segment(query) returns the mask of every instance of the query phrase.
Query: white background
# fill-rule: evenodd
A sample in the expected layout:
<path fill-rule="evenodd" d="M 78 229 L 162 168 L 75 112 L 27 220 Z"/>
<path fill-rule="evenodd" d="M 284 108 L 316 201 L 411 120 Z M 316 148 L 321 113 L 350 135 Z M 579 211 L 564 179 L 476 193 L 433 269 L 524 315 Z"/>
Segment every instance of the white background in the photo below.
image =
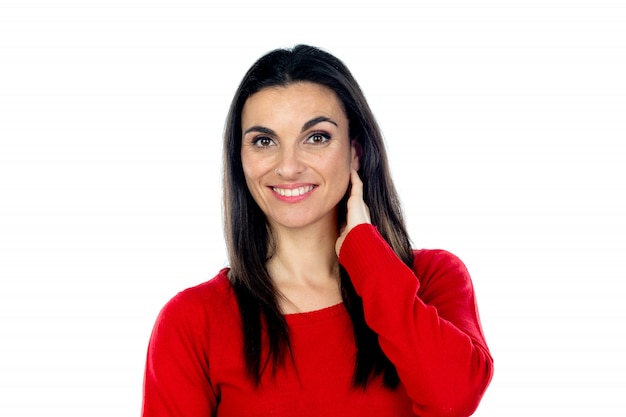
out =
<path fill-rule="evenodd" d="M 416 247 L 449 249 L 464 260 L 473 276 L 484 328 L 496 365 L 495 377 L 476 416 L 622 416 L 626 414 L 625 308 L 626 214 L 626 7 L 621 0 L 418 1 L 414 2 L 259 2 L 170 0 L 42 1 L 17 0 L 0 2 L 0 416 L 139 416 L 145 351 L 152 326 L 160 307 L 179 290 L 210 279 L 226 263 L 221 220 L 221 135 L 229 101 L 246 69 L 262 54 L 277 47 L 306 43 L 322 47 L 344 60 L 359 81 L 385 133 L 393 171 Z"/>

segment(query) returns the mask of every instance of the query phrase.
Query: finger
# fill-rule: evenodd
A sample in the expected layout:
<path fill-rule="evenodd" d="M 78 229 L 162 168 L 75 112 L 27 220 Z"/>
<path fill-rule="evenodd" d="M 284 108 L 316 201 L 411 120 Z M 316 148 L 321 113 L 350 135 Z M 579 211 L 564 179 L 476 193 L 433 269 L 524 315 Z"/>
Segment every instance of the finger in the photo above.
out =
<path fill-rule="evenodd" d="M 351 193 L 347 203 L 348 207 L 347 219 L 348 225 L 348 230 L 360 223 L 371 223 L 371 217 L 369 208 L 363 199 L 363 184 L 356 170 L 352 169 L 351 172 Z"/>
<path fill-rule="evenodd" d="M 350 178 L 351 182 L 351 196 L 354 196 L 359 198 L 362 199 L 363 195 L 363 183 L 359 176 L 357 171 L 355 169 L 351 169 L 351 174 Z"/>

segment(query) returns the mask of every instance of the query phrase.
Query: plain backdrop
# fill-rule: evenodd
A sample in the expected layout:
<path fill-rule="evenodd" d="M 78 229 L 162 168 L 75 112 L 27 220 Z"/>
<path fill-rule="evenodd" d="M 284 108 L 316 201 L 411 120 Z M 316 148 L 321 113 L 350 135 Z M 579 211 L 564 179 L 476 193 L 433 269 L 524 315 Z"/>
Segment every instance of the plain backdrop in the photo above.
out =
<path fill-rule="evenodd" d="M 384 132 L 392 168 L 415 248 L 445 248 L 464 260 L 474 280 L 484 330 L 495 360 L 495 376 L 476 416 L 622 416 L 626 414 L 625 252 L 626 248 L 626 7 L 622 0 L 427 1 L 341 2 L 142 0 L 4 0 L 0 2 L 0 416 L 139 416 L 141 403 L 143 370 L 148 339 L 159 309 L 178 291 L 210 279 L 227 263 L 221 221 L 221 135 L 230 100 L 245 71 L 258 57 L 274 48 L 306 43 L 324 48 L 344 60 L 362 86 Z"/>

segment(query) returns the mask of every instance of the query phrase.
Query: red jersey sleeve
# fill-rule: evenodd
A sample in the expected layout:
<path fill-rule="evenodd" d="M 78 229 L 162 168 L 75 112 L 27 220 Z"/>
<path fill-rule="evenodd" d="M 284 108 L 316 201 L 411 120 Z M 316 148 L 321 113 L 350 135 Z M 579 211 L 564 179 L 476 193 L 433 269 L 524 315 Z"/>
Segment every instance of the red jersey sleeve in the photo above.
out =
<path fill-rule="evenodd" d="M 366 322 L 378 335 L 381 348 L 396 367 L 400 378 L 412 401 L 415 414 L 421 416 L 469 416 L 475 411 L 492 377 L 493 363 L 482 332 L 470 276 L 462 262 L 452 254 L 439 250 L 414 251 L 414 270 L 406 266 L 372 225 L 362 224 L 351 230 L 341 247 L 339 261 L 346 269 L 358 294 L 362 297 Z"/>
<path fill-rule="evenodd" d="M 214 415 L 216 408 L 216 396 L 209 378 L 209 365 L 205 354 L 207 341 L 200 336 L 208 333 L 205 316 L 197 301 L 187 293 L 182 292 L 169 301 L 160 312 L 153 329 L 148 348 L 146 367 L 145 371 L 142 413 L 142 417 L 205 417 Z"/>

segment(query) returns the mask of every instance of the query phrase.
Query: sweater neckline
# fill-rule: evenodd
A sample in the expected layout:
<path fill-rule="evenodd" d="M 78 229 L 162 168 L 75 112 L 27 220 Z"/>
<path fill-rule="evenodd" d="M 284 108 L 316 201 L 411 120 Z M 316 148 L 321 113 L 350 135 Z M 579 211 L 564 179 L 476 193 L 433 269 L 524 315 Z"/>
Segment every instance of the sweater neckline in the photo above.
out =
<path fill-rule="evenodd" d="M 287 322 L 291 324 L 296 324 L 311 323 L 334 318 L 348 313 L 345 308 L 343 302 L 337 304 L 317 310 L 308 311 L 306 312 L 285 314 L 284 316 Z"/>

